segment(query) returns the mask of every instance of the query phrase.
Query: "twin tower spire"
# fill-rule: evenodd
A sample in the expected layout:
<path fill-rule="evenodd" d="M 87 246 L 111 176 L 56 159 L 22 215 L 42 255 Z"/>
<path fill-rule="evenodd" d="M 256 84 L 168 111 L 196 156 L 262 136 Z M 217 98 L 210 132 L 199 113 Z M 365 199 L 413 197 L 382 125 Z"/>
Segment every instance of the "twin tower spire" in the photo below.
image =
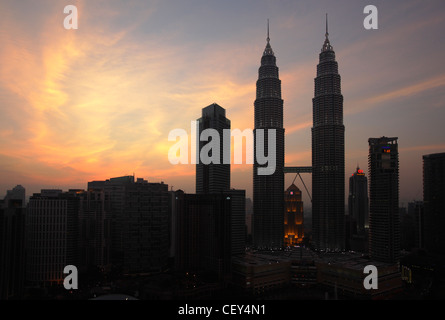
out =
<path fill-rule="evenodd" d="M 332 45 L 330 44 L 328 28 L 328 15 L 326 12 L 326 26 L 325 41 L 322 48 L 321 52 L 328 51 L 332 51 L 333 49 Z M 274 55 L 274 53 L 271 47 L 270 42 L 270 36 L 269 19 L 267 19 L 267 43 L 265 51 L 264 50 L 264 55 Z"/>
<path fill-rule="evenodd" d="M 264 56 L 269 55 L 274 55 L 274 53 L 272 49 L 270 44 L 269 27 L 269 18 L 267 21 L 267 44 L 263 54 Z"/>

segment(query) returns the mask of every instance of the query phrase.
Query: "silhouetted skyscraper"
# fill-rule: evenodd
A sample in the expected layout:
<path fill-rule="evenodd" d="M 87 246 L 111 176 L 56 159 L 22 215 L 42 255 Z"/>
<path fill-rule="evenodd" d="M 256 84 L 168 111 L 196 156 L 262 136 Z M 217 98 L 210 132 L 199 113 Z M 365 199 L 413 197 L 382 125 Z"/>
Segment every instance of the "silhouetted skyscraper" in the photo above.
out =
<path fill-rule="evenodd" d="M 202 138 L 207 141 L 197 141 L 199 156 L 201 152 L 209 156 L 209 160 L 216 161 L 211 163 L 204 163 L 201 155 L 196 167 L 196 194 L 208 194 L 210 199 L 216 199 L 217 195 L 225 194 L 231 201 L 230 220 L 216 218 L 216 223 L 230 223 L 226 226 L 215 226 L 220 230 L 224 229 L 230 232 L 231 247 L 227 251 L 229 255 L 228 261 L 224 261 L 224 264 L 230 264 L 230 256 L 245 253 L 245 190 L 236 190 L 230 188 L 230 173 L 231 138 L 230 131 L 231 125 L 230 120 L 226 118 L 226 112 L 224 108 L 215 103 L 202 109 L 202 116 L 198 121 L 198 139 Z M 200 241 L 207 242 L 212 241 L 204 236 L 200 236 Z M 205 196 L 202 196 L 200 201 L 205 203 Z M 209 148 L 210 144 L 213 148 Z M 207 131 L 208 135 L 204 133 Z"/>
<path fill-rule="evenodd" d="M 326 18 L 326 39 L 319 55 L 319 63 L 317 67 L 317 76 L 315 80 L 315 95 L 313 99 L 312 157 L 312 193 L 313 241 L 314 249 L 318 251 L 341 251 L 345 249 L 345 228 L 344 224 L 345 206 L 345 147 L 344 140 L 345 128 L 343 124 L 343 97 L 341 91 L 341 78 L 338 72 L 338 64 L 335 59 L 335 53 L 330 43 Z"/>
<path fill-rule="evenodd" d="M 423 157 L 424 211 L 424 232 L 425 248 L 429 251 L 437 253 L 445 254 L 445 238 L 444 234 L 445 228 L 445 153 L 438 153 L 436 154 L 424 155 Z"/>
<path fill-rule="evenodd" d="M 369 181 L 370 202 L 369 231 L 369 252 L 372 259 L 379 261 L 391 263 L 397 262 L 400 257 L 400 230 L 399 207 L 399 170 L 398 147 L 397 138 L 380 137 L 382 138 L 369 138 Z"/>
<path fill-rule="evenodd" d="M 230 155 L 230 140 L 225 146 L 223 139 L 223 129 L 231 129 L 230 120 L 226 118 L 226 113 L 225 109 L 215 103 L 202 109 L 202 117 L 198 121 L 199 126 L 198 133 L 198 140 L 203 131 L 207 129 L 214 130 L 214 132 L 218 134 L 219 139 L 214 141 L 210 137 L 209 141 L 199 141 L 198 146 L 199 155 L 201 151 L 206 145 L 211 145 L 212 143 L 219 144 L 219 155 L 211 154 L 209 156 L 211 160 L 213 155 L 219 163 L 214 163 L 204 164 L 199 157 L 198 159 L 196 169 L 196 193 L 211 193 L 225 191 L 230 189 L 230 164 L 224 162 L 224 153 Z"/>
<path fill-rule="evenodd" d="M 366 240 L 369 227 L 369 211 L 368 188 L 368 182 L 364 172 L 358 166 L 357 169 L 349 179 L 349 185 L 348 208 L 350 226 L 350 233 L 349 231 L 351 249 L 356 251 L 367 252 Z"/>
<path fill-rule="evenodd" d="M 276 64 L 276 58 L 270 44 L 269 31 L 268 29 L 267 44 L 262 56 L 257 83 L 256 99 L 254 103 L 254 115 L 255 119 L 254 142 L 253 191 L 253 233 L 254 245 L 257 247 L 278 248 L 283 246 L 283 228 L 284 201 L 283 197 L 284 185 L 284 143 L 285 131 L 283 127 L 283 101 L 281 98 L 281 81 L 279 78 L 279 70 Z M 276 165 L 275 172 L 270 175 L 258 175 L 258 169 L 263 166 L 258 163 L 257 154 L 258 143 L 264 143 L 265 156 L 268 152 L 269 130 L 275 130 L 276 136 L 276 154 L 275 152 Z M 258 138 L 258 130 L 264 129 L 264 140 Z"/>

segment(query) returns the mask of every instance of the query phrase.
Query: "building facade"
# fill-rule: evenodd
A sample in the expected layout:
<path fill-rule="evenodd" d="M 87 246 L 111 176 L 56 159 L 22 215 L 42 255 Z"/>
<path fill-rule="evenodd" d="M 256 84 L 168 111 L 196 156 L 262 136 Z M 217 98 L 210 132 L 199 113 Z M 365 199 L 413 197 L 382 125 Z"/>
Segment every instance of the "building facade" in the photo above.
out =
<path fill-rule="evenodd" d="M 358 166 L 356 170 L 349 179 L 348 211 L 349 217 L 349 241 L 350 249 L 362 252 L 368 252 L 367 238 L 369 229 L 369 210 L 368 187 L 368 181 L 364 172 Z"/>
<path fill-rule="evenodd" d="M 0 200 L 0 300 L 17 299 L 23 298 L 24 290 L 26 259 L 26 220 L 25 192 L 24 188 L 20 186 L 20 192 L 17 197 L 11 195 L 9 191 L 4 200 Z"/>
<path fill-rule="evenodd" d="M 76 195 L 79 199 L 79 261 L 78 268 L 80 273 L 96 270 L 108 270 L 111 266 L 111 242 L 110 221 L 108 213 L 105 209 L 105 194 L 103 190 L 76 190 Z"/>
<path fill-rule="evenodd" d="M 317 76 L 315 80 L 315 95 L 313 99 L 312 155 L 312 203 L 313 219 L 312 224 L 314 249 L 318 251 L 343 251 L 345 247 L 345 227 L 344 223 L 345 207 L 345 145 L 344 141 L 345 129 L 343 122 L 343 97 L 341 91 L 341 78 L 338 72 L 338 66 L 334 50 L 330 43 L 326 20 L 326 39 L 319 55 L 319 63 L 317 67 Z"/>
<path fill-rule="evenodd" d="M 196 274 L 209 273 L 221 281 L 230 274 L 231 268 L 232 245 L 231 236 L 231 224 L 232 200 L 230 194 L 226 193 L 198 194 L 186 194 L 181 190 L 177 190 L 175 194 L 176 221 L 175 268 L 177 272 L 185 274 Z"/>
<path fill-rule="evenodd" d="M 445 153 L 423 155 L 423 170 L 424 224 L 423 238 L 425 243 L 425 249 L 432 252 L 443 254 L 445 253 L 445 236 L 444 236 L 445 220 Z"/>
<path fill-rule="evenodd" d="M 230 129 L 231 125 L 230 120 L 226 118 L 226 112 L 224 108 L 215 103 L 202 109 L 202 117 L 197 120 L 199 125 L 198 132 L 198 140 L 197 142 L 199 155 L 201 155 L 201 151 L 206 152 L 212 162 L 210 163 L 203 163 L 201 157 L 198 157 L 196 168 L 196 193 L 211 193 L 225 191 L 230 189 L 230 164 L 224 162 L 224 155 L 230 155 L 230 141 L 225 144 L 223 138 L 225 129 Z M 210 141 L 201 141 L 200 138 L 204 130 L 214 134 L 218 139 L 213 140 L 213 136 L 205 137 Z M 215 150 L 211 149 L 210 150 L 204 149 L 207 146 L 214 146 Z M 217 154 L 211 154 L 215 152 Z"/>
<path fill-rule="evenodd" d="M 369 182 L 370 204 L 369 227 L 369 252 L 372 259 L 379 261 L 390 263 L 394 263 L 398 261 L 400 257 L 400 230 L 399 207 L 399 171 L 398 138 L 394 137 L 369 138 Z"/>
<path fill-rule="evenodd" d="M 110 262 L 124 273 L 132 274 L 162 271 L 168 264 L 170 238 L 169 233 L 169 202 L 168 185 L 163 183 L 151 183 L 141 178 L 134 179 L 134 176 L 115 177 L 105 181 L 94 181 L 88 183 L 88 190 L 104 191 L 105 209 L 110 224 L 109 228 L 111 237 Z"/>
<path fill-rule="evenodd" d="M 66 265 L 78 265 L 78 225 L 79 199 L 74 193 L 64 192 L 61 190 L 41 190 L 41 193 L 36 193 L 31 196 L 29 201 L 27 215 L 27 271 L 26 279 L 30 286 L 47 287 L 62 285 L 66 275 L 63 272 Z"/>
<path fill-rule="evenodd" d="M 279 248 L 283 247 L 284 231 L 283 223 L 284 205 L 283 197 L 284 185 L 284 146 L 285 130 L 283 126 L 283 101 L 281 97 L 281 81 L 279 77 L 279 69 L 276 64 L 276 58 L 270 44 L 269 32 L 268 30 L 267 44 L 262 56 L 257 83 L 256 99 L 254 103 L 254 155 L 253 178 L 253 236 L 254 246 L 260 248 Z M 275 159 L 276 164 L 274 173 L 266 175 L 259 174 L 259 168 L 268 166 L 259 163 L 257 158 L 258 146 L 263 146 L 264 155 L 270 155 L 268 150 L 269 139 L 273 139 L 273 131 L 275 135 L 275 141 L 270 141 L 275 147 Z M 262 132 L 264 136 L 260 137 Z"/>
<path fill-rule="evenodd" d="M 284 193 L 285 208 L 284 217 L 284 244 L 287 246 L 293 246 L 301 244 L 303 242 L 304 234 L 304 213 L 303 208 L 302 193 L 300 189 L 293 183 Z"/>

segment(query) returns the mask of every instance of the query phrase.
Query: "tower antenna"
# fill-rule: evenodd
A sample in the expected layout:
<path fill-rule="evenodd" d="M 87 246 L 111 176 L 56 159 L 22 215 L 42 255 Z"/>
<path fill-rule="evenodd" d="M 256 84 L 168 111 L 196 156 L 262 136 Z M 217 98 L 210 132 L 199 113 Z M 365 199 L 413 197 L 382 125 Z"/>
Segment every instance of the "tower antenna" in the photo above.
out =
<path fill-rule="evenodd" d="M 328 15 L 326 12 L 326 35 L 325 33 L 326 37 L 327 39 L 329 35 L 328 30 Z"/>

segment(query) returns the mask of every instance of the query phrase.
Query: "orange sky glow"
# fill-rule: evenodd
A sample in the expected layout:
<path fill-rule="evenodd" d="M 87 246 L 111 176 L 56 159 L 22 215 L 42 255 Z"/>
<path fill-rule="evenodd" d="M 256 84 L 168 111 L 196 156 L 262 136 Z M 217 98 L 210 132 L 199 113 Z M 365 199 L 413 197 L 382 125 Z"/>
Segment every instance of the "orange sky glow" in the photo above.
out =
<path fill-rule="evenodd" d="M 200 2 L 195 12 L 183 12 L 180 1 L 161 1 L 103 2 L 72 1 L 79 9 L 79 30 L 63 29 L 63 3 L 48 1 L 0 2 L 0 196 L 18 184 L 25 186 L 28 195 L 42 188 L 86 188 L 88 181 L 133 174 L 153 182 L 165 181 L 171 188 L 194 192 L 195 167 L 191 165 L 171 165 L 168 160 L 168 152 L 173 143 L 168 141 L 169 132 L 178 127 L 190 132 L 190 122 L 201 116 L 201 109 L 215 102 L 225 108 L 233 129 L 253 128 L 253 111 L 258 67 L 265 44 L 265 20 L 271 19 L 271 43 L 277 57 L 284 101 L 286 137 L 286 165 L 310 166 L 313 82 L 319 52 L 324 39 L 324 12 L 330 13 L 330 33 L 342 78 L 346 135 L 346 180 L 358 164 L 367 172 L 368 137 L 399 136 L 401 202 L 422 199 L 422 154 L 445 152 L 445 143 L 442 123 L 445 118 L 445 65 L 433 63 L 442 56 L 445 44 L 440 31 L 445 21 L 443 2 L 433 1 L 422 7 L 415 1 L 378 2 L 381 28 L 372 32 L 363 29 L 363 2 L 340 1 L 337 6 L 327 1 L 314 1 L 303 13 L 301 5 L 286 1 L 275 6 L 263 0 L 253 11 L 254 1 L 241 2 L 226 24 L 222 15 L 233 11 L 228 5 Z M 251 196 L 252 165 L 232 165 L 232 187 L 243 189 Z M 288 176 L 285 182 L 290 183 L 295 177 Z M 310 187 L 310 175 L 304 180 Z"/>

